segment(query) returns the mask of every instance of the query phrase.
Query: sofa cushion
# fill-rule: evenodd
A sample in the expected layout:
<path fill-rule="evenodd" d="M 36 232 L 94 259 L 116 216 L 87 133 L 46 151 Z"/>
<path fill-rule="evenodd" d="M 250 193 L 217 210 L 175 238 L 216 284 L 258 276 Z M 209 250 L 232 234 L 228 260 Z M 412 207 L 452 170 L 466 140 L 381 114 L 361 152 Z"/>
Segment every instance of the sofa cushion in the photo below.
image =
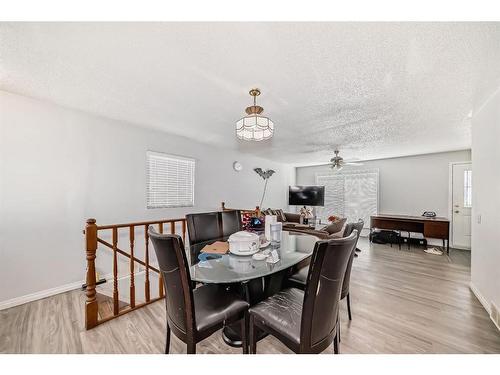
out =
<path fill-rule="evenodd" d="M 345 218 L 339 218 L 337 219 L 336 219 L 331 223 L 324 228 L 322 228 L 330 234 L 332 234 L 337 233 L 341 231 L 347 219 Z"/>
<path fill-rule="evenodd" d="M 279 222 L 286 222 L 287 219 L 285 214 L 283 210 L 282 209 L 278 209 L 276 210 L 275 211 L 276 215 Z"/>
<path fill-rule="evenodd" d="M 299 223 L 300 221 L 300 214 L 294 213 L 285 213 L 286 220 L 285 220 L 286 222 L 295 223 Z"/>
<path fill-rule="evenodd" d="M 323 239 L 336 238 L 334 237 L 329 237 L 331 236 L 328 232 L 320 230 L 308 229 L 293 227 L 287 227 L 286 230 L 293 233 L 300 233 L 312 235 L 318 237 L 319 239 Z"/>

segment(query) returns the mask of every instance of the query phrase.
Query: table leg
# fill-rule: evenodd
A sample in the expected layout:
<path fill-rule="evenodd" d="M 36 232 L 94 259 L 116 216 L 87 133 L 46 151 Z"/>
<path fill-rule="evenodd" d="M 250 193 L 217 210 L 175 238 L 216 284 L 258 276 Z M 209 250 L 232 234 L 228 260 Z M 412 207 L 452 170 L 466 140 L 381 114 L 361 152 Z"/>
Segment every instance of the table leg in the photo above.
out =
<path fill-rule="evenodd" d="M 242 290 L 245 300 L 252 305 L 264 299 L 265 297 L 264 292 L 263 281 L 262 277 L 258 279 L 255 279 L 241 283 Z M 236 322 L 232 323 L 225 326 L 222 331 L 222 337 L 225 343 L 230 346 L 235 347 L 242 347 L 241 330 L 241 320 Z M 257 339 L 258 341 L 268 335 L 263 332 L 259 332 Z"/>

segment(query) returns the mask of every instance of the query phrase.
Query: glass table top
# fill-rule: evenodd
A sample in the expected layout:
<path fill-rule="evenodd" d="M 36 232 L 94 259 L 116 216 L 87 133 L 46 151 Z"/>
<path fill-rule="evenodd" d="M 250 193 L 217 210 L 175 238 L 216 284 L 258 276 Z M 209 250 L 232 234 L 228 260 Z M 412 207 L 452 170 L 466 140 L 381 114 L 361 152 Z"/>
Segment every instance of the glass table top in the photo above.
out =
<path fill-rule="evenodd" d="M 201 261 L 190 267 L 190 273 L 193 281 L 208 283 L 228 283 L 241 282 L 269 275 L 291 267 L 297 264 L 311 255 L 315 244 L 319 239 L 315 236 L 304 234 L 282 231 L 282 241 L 276 245 L 270 245 L 259 251 L 268 250 L 277 250 L 280 260 L 276 263 L 272 264 L 262 260 L 256 260 L 249 256 L 240 256 L 229 253 L 224 255 L 220 258 Z M 199 249 L 218 240 L 226 241 L 227 237 L 209 241 L 199 244 L 193 246 Z"/>

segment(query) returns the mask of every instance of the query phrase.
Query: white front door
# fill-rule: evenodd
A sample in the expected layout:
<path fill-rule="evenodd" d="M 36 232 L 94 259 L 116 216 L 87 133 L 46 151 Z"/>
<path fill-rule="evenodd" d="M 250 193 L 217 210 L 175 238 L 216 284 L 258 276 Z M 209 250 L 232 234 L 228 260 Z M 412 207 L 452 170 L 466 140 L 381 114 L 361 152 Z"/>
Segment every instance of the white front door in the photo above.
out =
<path fill-rule="evenodd" d="M 472 190 L 472 164 L 468 162 L 466 163 L 458 163 L 452 165 L 452 246 L 457 248 L 466 249 L 470 249 L 471 245 L 471 224 Z"/>

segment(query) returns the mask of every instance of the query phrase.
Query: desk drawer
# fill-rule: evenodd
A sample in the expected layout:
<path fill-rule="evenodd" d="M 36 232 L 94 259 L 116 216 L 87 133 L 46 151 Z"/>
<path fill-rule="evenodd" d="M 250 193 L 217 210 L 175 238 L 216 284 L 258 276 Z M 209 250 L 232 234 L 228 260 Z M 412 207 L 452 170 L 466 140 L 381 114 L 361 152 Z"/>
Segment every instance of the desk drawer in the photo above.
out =
<path fill-rule="evenodd" d="M 449 223 L 447 222 L 426 222 L 424 226 L 424 237 L 434 238 L 441 239 L 448 239 L 449 235 Z"/>
<path fill-rule="evenodd" d="M 401 221 L 386 219 L 377 218 L 371 220 L 371 228 L 375 228 L 389 230 L 394 230 L 414 232 L 422 233 L 424 228 L 422 223 L 409 221 Z"/>

